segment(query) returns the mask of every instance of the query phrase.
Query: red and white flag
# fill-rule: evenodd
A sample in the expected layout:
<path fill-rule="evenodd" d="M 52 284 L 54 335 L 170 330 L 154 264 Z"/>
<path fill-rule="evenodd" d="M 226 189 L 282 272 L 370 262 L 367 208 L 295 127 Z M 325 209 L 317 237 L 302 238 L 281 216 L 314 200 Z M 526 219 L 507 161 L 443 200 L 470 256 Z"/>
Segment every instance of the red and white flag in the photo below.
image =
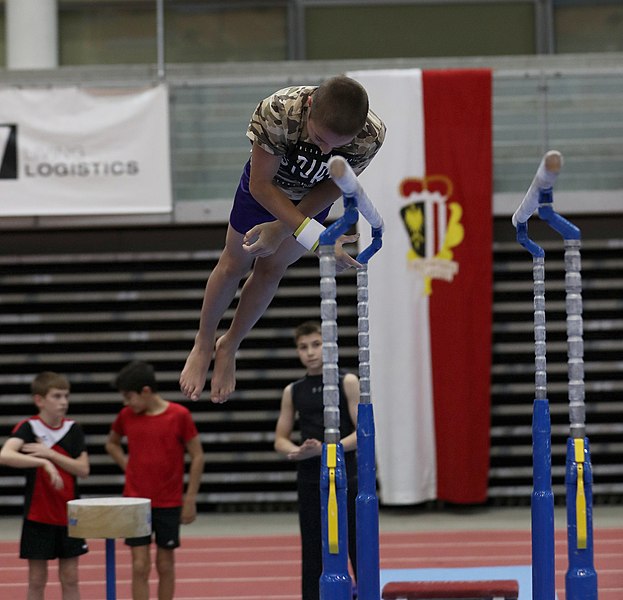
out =
<path fill-rule="evenodd" d="M 455 503 L 478 503 L 486 500 L 489 462 L 492 289 L 492 163 L 491 70 L 434 70 L 403 69 L 349 73 L 368 89 L 371 107 L 387 124 L 387 136 L 383 148 L 361 177 L 362 185 L 386 222 L 382 249 L 369 263 L 371 389 L 375 412 L 381 502 L 388 504 L 412 504 L 434 499 Z M 362 247 L 369 243 L 370 227 L 361 219 Z"/>

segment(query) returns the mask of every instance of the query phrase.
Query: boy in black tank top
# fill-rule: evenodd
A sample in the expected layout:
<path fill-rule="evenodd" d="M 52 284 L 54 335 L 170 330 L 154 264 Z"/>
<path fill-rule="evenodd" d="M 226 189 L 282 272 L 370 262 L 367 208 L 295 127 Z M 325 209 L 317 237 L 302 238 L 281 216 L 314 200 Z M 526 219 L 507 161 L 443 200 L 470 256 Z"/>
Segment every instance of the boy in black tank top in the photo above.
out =
<path fill-rule="evenodd" d="M 320 475 L 322 444 L 324 435 L 323 414 L 322 365 L 322 337 L 320 324 L 315 322 L 305 322 L 296 329 L 294 337 L 299 358 L 306 369 L 305 377 L 286 386 L 283 392 L 279 419 L 276 426 L 274 448 L 289 460 L 297 461 L 297 487 L 302 556 L 302 600 L 319 600 L 319 581 L 322 571 L 322 548 L 320 494 Z M 340 431 L 348 480 L 348 515 L 349 555 L 353 572 L 356 573 L 355 514 L 355 503 L 357 492 L 356 435 L 356 420 L 359 397 L 359 380 L 353 373 L 340 374 L 339 388 L 340 396 Z M 300 446 L 291 440 L 297 416 L 301 435 Z"/>

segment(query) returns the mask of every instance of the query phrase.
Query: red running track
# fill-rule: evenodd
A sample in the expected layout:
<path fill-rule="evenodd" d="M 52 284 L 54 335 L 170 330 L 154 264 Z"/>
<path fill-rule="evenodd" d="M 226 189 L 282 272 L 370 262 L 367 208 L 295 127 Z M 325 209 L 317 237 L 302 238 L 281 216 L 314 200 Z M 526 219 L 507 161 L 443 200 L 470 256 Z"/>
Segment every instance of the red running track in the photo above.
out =
<path fill-rule="evenodd" d="M 177 572 L 176 600 L 299 600 L 299 568 L 300 552 L 297 535 L 250 537 L 186 537 L 176 552 Z M 398 533 L 381 534 L 381 569 L 456 568 L 492 566 L 528 565 L 531 561 L 530 533 L 526 531 L 454 531 L 448 532 Z M 594 530 L 595 565 L 598 573 L 599 600 L 623 600 L 623 528 Z M 14 542 L 0 542 L 0 598 L 20 600 L 26 596 L 27 562 L 17 558 L 18 544 Z M 90 542 L 91 551 L 81 559 L 80 568 L 82 600 L 106 600 L 105 546 L 103 539 Z M 116 544 L 116 563 L 117 600 L 131 600 L 129 550 L 119 540 Z M 567 563 L 566 536 L 565 531 L 556 531 L 556 586 L 559 600 L 565 600 L 564 579 Z M 52 563 L 46 600 L 61 600 L 56 568 Z M 156 597 L 155 575 L 152 579 L 152 597 Z"/>

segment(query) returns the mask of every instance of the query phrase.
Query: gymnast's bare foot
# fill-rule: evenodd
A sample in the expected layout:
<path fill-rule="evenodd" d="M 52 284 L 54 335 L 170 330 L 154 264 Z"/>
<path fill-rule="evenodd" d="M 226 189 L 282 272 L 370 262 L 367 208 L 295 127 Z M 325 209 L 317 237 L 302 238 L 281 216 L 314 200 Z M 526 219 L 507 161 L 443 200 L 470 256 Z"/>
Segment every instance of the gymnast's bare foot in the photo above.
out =
<path fill-rule="evenodd" d="M 179 380 L 180 388 L 184 395 L 191 400 L 198 401 L 205 384 L 212 357 L 212 350 L 208 351 L 204 347 L 197 344 L 196 342 L 191 351 L 187 359 Z"/>
<path fill-rule="evenodd" d="M 216 342 L 214 368 L 211 383 L 211 401 L 215 403 L 224 403 L 234 391 L 236 382 L 235 377 L 236 362 L 235 358 L 236 350 L 229 347 L 224 337 L 220 337 Z"/>

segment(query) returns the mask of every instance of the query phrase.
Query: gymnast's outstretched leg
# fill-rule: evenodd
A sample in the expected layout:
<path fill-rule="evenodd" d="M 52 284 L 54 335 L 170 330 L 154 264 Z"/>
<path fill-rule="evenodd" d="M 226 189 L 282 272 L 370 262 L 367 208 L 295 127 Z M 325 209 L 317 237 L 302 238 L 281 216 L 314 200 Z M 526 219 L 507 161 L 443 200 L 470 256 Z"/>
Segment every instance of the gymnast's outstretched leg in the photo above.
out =
<path fill-rule="evenodd" d="M 253 262 L 253 258 L 243 248 L 243 236 L 229 225 L 227 233 L 225 247 L 216 266 L 210 275 L 207 282 L 201 311 L 199 328 L 195 338 L 194 345 L 187 359 L 180 377 L 180 388 L 186 397 L 192 400 L 198 400 L 205 384 L 212 358 L 217 327 L 224 313 L 231 303 L 236 293 L 241 280 L 249 270 Z"/>
<path fill-rule="evenodd" d="M 243 286 L 238 306 L 229 330 L 216 341 L 214 369 L 211 384 L 211 401 L 224 403 L 235 389 L 235 355 L 243 339 L 263 314 L 270 304 L 289 265 L 296 261 L 307 251 L 292 237 L 284 240 L 276 253 L 264 258 L 257 258 L 251 274 Z"/>

